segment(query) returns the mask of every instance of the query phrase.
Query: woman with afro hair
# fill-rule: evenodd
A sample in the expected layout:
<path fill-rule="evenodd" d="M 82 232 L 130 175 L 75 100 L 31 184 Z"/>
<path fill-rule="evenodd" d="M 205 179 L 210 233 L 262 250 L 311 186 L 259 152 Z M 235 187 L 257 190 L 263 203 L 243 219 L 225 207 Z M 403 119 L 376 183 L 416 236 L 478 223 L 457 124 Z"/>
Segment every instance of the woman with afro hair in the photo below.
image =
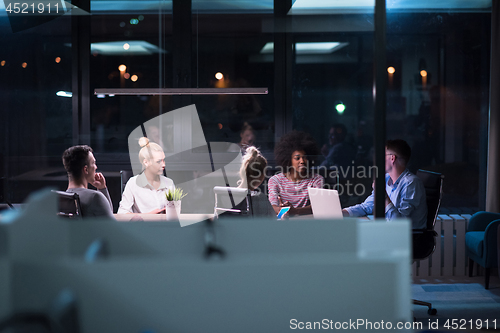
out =
<path fill-rule="evenodd" d="M 317 174 L 311 174 L 310 171 L 309 159 L 321 154 L 314 140 L 309 134 L 299 131 L 293 131 L 284 135 L 276 146 L 274 151 L 276 162 L 281 168 L 282 172 L 277 174 L 270 178 L 268 183 L 269 195 L 269 200 L 276 213 L 279 213 L 281 207 L 290 206 L 289 215 L 295 215 L 312 214 L 307 187 L 323 188 L 324 182 L 324 178 Z"/>

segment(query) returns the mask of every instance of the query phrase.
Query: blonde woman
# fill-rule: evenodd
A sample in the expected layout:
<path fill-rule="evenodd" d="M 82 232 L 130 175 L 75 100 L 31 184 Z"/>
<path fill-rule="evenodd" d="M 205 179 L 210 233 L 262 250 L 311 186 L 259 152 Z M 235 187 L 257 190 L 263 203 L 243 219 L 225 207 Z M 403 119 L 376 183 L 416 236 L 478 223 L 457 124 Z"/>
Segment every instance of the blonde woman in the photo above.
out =
<path fill-rule="evenodd" d="M 165 155 L 161 146 L 143 137 L 139 141 L 139 145 L 142 147 L 139 153 L 139 160 L 143 166 L 143 170 L 140 174 L 129 179 L 124 190 L 118 211 L 119 214 L 128 213 L 138 213 L 159 214 L 165 212 L 166 200 L 166 192 L 170 189 L 175 189 L 173 181 L 169 178 L 163 176 L 163 171 L 165 167 Z"/>
<path fill-rule="evenodd" d="M 267 161 L 257 148 L 250 146 L 246 148 L 246 153 L 243 157 L 242 164 L 240 168 L 240 182 L 238 187 L 243 188 L 248 188 L 251 193 L 251 214 L 256 217 L 277 217 L 268 199 L 266 194 L 259 190 L 259 187 L 266 177 L 265 173 L 267 165 Z M 245 199 L 234 208 L 246 210 L 246 200 Z"/>

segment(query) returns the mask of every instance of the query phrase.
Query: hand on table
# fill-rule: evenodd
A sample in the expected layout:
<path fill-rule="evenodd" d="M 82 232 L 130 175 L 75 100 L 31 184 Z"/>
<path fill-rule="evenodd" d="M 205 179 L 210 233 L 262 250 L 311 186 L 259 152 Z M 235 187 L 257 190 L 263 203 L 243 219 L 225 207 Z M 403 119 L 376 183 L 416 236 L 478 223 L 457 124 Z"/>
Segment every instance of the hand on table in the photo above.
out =
<path fill-rule="evenodd" d="M 160 209 L 155 209 L 147 213 L 148 214 L 165 214 L 166 210 L 166 208 L 162 208 Z"/>

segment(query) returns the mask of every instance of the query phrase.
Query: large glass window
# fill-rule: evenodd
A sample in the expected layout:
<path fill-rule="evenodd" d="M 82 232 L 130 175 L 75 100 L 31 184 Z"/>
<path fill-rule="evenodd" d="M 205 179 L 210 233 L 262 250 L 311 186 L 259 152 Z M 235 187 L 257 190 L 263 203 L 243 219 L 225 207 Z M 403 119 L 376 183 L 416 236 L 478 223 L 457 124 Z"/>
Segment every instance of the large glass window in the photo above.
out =
<path fill-rule="evenodd" d="M 463 13 L 450 10 L 442 12 L 412 13 L 389 13 L 387 17 L 388 23 L 388 66 L 393 67 L 396 72 L 388 75 L 389 83 L 387 117 L 387 138 L 405 138 L 413 148 L 411 163 L 412 171 L 421 168 L 445 174 L 443 207 L 477 208 L 484 205 L 480 192 L 484 193 L 485 177 L 480 171 L 485 165 L 487 148 L 483 143 L 487 135 L 487 121 L 489 74 L 491 16 L 490 12 Z"/>
<path fill-rule="evenodd" d="M 193 76 L 192 83 L 201 88 L 239 88 L 274 87 L 274 69 L 273 58 L 261 58 L 261 52 L 265 45 L 274 41 L 272 32 L 262 32 L 262 25 L 273 18 L 266 10 L 263 14 L 246 15 L 240 12 L 227 14 L 203 14 L 193 13 Z M 208 141 L 233 142 L 241 145 L 252 144 L 271 155 L 274 143 L 274 101 L 272 95 L 238 94 L 240 95 L 231 95 L 195 96 L 192 101 L 197 106 L 203 128 Z M 249 139 L 242 137 L 247 134 L 251 127 L 254 136 Z"/>
<path fill-rule="evenodd" d="M 34 189 L 46 186 L 55 186 L 66 179 L 65 174 L 54 173 L 53 166 L 61 164 L 61 154 L 64 149 L 72 144 L 73 131 L 72 124 L 72 96 L 71 16 L 40 16 L 29 14 L 8 16 L 2 1 L 0 7 L 0 82 L 1 87 L 0 102 L 0 131 L 1 135 L 0 152 L 0 160 L 1 196 L 6 200 L 13 202 L 22 202 Z"/>
<path fill-rule="evenodd" d="M 371 174 L 356 171 L 373 165 L 373 79 L 374 7 L 338 1 L 317 5 L 314 1 L 296 0 L 286 15 L 277 19 L 274 11 L 282 1 L 192 1 L 191 10 L 174 12 L 172 1 L 113 1 L 93 0 L 91 4 L 89 82 L 73 75 L 84 68 L 72 68 L 76 29 L 72 15 L 64 15 L 44 21 L 18 20 L 13 27 L 4 7 L 0 7 L 0 43 L 1 113 L 0 176 L 4 179 L 1 191 L 9 201 L 22 202 L 33 190 L 49 185 L 63 189 L 67 181 L 60 159 L 61 154 L 77 137 L 94 147 L 100 169 L 108 178 L 116 210 L 119 199 L 119 169 L 130 169 L 128 136 L 133 130 L 164 113 L 195 103 L 206 142 L 236 142 L 243 146 L 246 126 L 254 129 L 251 138 L 273 165 L 275 140 L 294 129 L 311 133 L 324 153 L 317 162 L 321 164 L 334 144 L 333 137 L 339 127 L 344 146 L 340 184 L 344 185 L 342 200 L 344 205 L 360 202 L 371 192 Z M 387 139 L 404 138 L 413 147 L 410 171 L 422 168 L 445 174 L 443 206 L 480 208 L 484 206 L 487 145 L 486 133 L 489 97 L 489 84 L 491 0 L 447 1 L 447 8 L 439 8 L 440 2 L 387 2 Z M 169 88 L 173 87 L 208 88 L 269 88 L 269 95 L 158 96 L 139 94 L 124 96 L 95 96 L 94 88 Z M 160 128 L 144 128 L 150 138 L 162 141 L 167 156 L 179 154 L 190 141 L 191 132 L 173 121 Z M 90 96 L 78 96 L 91 102 L 74 111 L 71 95 L 75 84 L 90 86 Z M 185 36 L 189 44 L 181 45 Z"/>
<path fill-rule="evenodd" d="M 414 172 L 421 168 L 445 174 L 443 206 L 474 210 L 484 205 L 485 174 L 480 172 L 485 166 L 487 148 L 484 144 L 486 137 L 488 98 L 491 2 L 450 3 L 461 7 L 445 8 L 433 8 L 440 5 L 421 2 L 409 8 L 393 7 L 388 3 L 387 20 L 387 139 L 405 139 L 413 149 L 409 169 Z M 304 2 L 297 1 L 293 6 L 294 23 L 293 40 L 295 44 L 293 79 L 293 128 L 310 132 L 322 147 L 324 158 L 336 147 L 343 153 L 335 161 L 331 160 L 326 164 L 339 166 L 343 205 L 361 202 L 371 191 L 371 174 L 357 171 L 373 164 L 373 117 L 374 111 L 372 91 L 373 83 L 373 11 L 365 7 L 323 7 L 320 14 Z M 314 22 L 312 26 L 303 22 Z"/>
<path fill-rule="evenodd" d="M 348 206 L 358 203 L 371 193 L 373 172 L 373 116 L 374 112 L 373 97 L 374 1 L 371 7 L 344 7 L 340 2 L 337 8 L 317 8 L 302 1 L 298 1 L 292 6 L 294 51 L 293 78 L 293 126 L 314 136 L 321 150 L 321 155 L 315 161 L 321 174 L 327 177 L 328 186 L 336 188 L 340 194 L 342 206 Z"/>
<path fill-rule="evenodd" d="M 125 2 L 119 2 L 115 5 L 108 7 L 96 0 L 91 21 L 91 37 L 90 84 L 92 93 L 97 88 L 148 88 L 152 89 L 171 87 L 173 82 L 172 55 L 172 2 L 157 2 L 154 7 L 148 2 L 139 2 L 132 8 L 128 8 Z M 128 153 L 127 137 L 134 128 L 166 111 L 170 111 L 168 99 L 157 96 L 140 95 L 122 96 L 91 95 L 91 130 L 92 146 L 101 153 L 111 154 L 116 157 L 116 153 Z"/>

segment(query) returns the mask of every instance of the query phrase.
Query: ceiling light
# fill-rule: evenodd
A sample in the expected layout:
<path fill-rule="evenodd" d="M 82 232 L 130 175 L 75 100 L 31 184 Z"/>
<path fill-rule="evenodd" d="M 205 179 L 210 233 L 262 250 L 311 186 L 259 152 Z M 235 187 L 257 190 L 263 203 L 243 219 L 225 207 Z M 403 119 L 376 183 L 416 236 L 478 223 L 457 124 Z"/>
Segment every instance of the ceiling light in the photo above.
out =
<path fill-rule="evenodd" d="M 94 95 L 103 94 L 111 96 L 118 95 L 228 95 L 226 94 L 237 95 L 249 94 L 253 95 L 260 94 L 268 94 L 268 88 L 102 88 L 94 90 Z"/>
<path fill-rule="evenodd" d="M 72 92 L 60 91 L 59 90 L 56 94 L 57 96 L 62 97 L 72 97 Z"/>
<path fill-rule="evenodd" d="M 152 44 L 148 42 L 138 40 L 140 41 L 121 41 L 111 42 L 91 43 L 91 52 L 100 54 L 105 55 L 150 55 L 156 53 L 165 53 L 165 51 Z M 128 49 L 124 47 L 128 44 Z M 71 44 L 67 44 L 65 45 L 71 46 Z"/>
<path fill-rule="evenodd" d="M 336 111 L 340 114 L 343 114 L 346 108 L 344 104 L 342 104 L 344 103 L 340 101 L 338 102 L 337 103 L 335 107 Z"/>
<path fill-rule="evenodd" d="M 288 14 L 295 15 L 319 15 L 336 14 L 359 13 L 373 13 L 375 6 L 375 0 L 352 0 L 348 1 L 342 0 L 295 0 Z M 470 1 L 448 0 L 434 1 L 436 0 L 422 0 L 418 1 L 410 0 L 393 0 L 387 2 L 387 10 L 400 11 L 445 10 L 446 12 L 469 9 L 491 10 L 492 0 L 478 0 Z"/>
<path fill-rule="evenodd" d="M 310 43 L 296 43 L 295 46 L 296 54 L 327 54 L 332 53 L 345 46 L 349 43 L 331 42 L 312 42 Z M 260 53 L 263 54 L 273 53 L 274 49 L 274 42 L 270 42 L 265 44 L 263 48 L 261 49 Z"/>

